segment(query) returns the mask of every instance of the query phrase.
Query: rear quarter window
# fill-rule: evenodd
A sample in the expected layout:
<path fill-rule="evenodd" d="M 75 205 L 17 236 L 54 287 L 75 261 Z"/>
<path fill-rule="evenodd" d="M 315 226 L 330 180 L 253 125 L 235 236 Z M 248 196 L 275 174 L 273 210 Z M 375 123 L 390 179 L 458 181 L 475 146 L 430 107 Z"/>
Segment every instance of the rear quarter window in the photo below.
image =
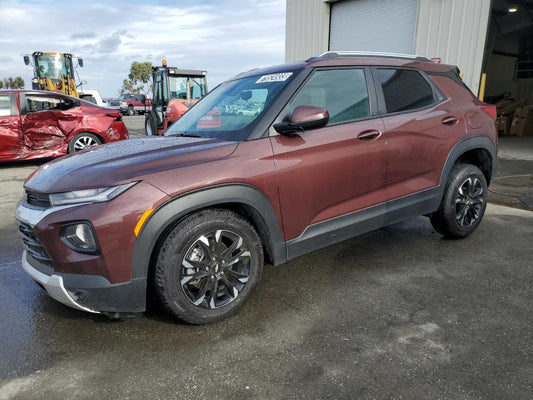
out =
<path fill-rule="evenodd" d="M 436 97 L 431 86 L 421 74 L 417 70 L 386 68 L 377 68 L 377 75 L 378 85 L 381 87 L 387 113 L 405 112 L 413 110 L 421 109 L 436 103 Z"/>

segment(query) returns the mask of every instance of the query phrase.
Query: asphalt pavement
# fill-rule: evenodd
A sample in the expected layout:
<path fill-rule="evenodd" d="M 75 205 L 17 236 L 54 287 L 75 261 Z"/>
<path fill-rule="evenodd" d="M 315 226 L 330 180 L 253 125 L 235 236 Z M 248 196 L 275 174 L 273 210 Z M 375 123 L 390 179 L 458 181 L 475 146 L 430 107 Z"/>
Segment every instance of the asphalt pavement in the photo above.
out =
<path fill-rule="evenodd" d="M 500 170 L 491 187 L 490 202 L 484 219 L 477 231 L 464 240 L 445 240 L 433 231 L 426 217 L 414 218 L 314 252 L 276 267 L 266 266 L 262 281 L 243 309 L 234 317 L 207 326 L 189 326 L 176 321 L 155 306 L 141 316 L 114 320 L 73 310 L 50 299 L 21 269 L 20 256 L 22 246 L 14 225 L 13 210 L 21 194 L 22 181 L 39 163 L 12 164 L 0 167 L 0 315 L 0 399 L 326 399 L 533 399 L 532 266 L 533 209 L 530 204 L 533 168 L 533 138 L 505 138 L 500 141 Z M 124 117 L 131 135 L 142 134 L 142 116 Z"/>

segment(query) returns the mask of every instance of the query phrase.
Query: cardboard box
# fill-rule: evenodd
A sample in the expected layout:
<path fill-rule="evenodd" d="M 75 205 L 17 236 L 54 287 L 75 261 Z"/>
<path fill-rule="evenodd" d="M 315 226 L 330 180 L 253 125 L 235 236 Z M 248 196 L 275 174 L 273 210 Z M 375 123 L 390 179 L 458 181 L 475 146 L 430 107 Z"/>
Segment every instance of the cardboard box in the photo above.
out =
<path fill-rule="evenodd" d="M 496 127 L 498 134 L 503 135 L 509 135 L 509 131 L 512 119 L 511 116 L 505 115 L 501 116 L 498 116 L 496 120 Z"/>
<path fill-rule="evenodd" d="M 517 108 L 514 113 L 509 132 L 511 135 L 522 136 L 533 136 L 533 105 L 530 105 Z"/>
<path fill-rule="evenodd" d="M 521 107 L 526 103 L 526 99 L 525 98 L 518 101 L 512 98 L 506 98 L 499 101 L 495 104 L 497 108 L 497 113 L 498 115 L 505 114 L 513 114 L 517 108 Z"/>

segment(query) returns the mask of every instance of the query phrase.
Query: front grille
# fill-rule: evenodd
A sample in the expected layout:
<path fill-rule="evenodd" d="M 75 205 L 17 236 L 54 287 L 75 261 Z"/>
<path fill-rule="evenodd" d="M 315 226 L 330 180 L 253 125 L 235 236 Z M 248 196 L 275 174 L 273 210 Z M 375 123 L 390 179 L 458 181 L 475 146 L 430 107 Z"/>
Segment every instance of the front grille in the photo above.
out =
<path fill-rule="evenodd" d="M 40 207 L 46 207 L 46 208 L 51 206 L 49 194 L 44 193 L 34 192 L 31 191 L 26 189 L 25 191 L 26 199 L 26 200 L 28 204 Z"/>
<path fill-rule="evenodd" d="M 47 264 L 51 264 L 51 259 L 30 226 L 22 222 L 18 221 L 18 226 L 24 245 L 25 250 L 34 258 L 38 260 Z"/>

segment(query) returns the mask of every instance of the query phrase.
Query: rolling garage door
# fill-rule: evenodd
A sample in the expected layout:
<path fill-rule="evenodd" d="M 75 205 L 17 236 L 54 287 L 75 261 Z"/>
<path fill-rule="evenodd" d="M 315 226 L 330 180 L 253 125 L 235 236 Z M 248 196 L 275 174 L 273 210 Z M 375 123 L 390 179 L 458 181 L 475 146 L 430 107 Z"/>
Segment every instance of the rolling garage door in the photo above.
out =
<path fill-rule="evenodd" d="M 346 0 L 332 3 L 331 12 L 329 50 L 390 52 L 412 54 L 414 50 L 414 42 L 418 4 L 418 0 Z"/>

